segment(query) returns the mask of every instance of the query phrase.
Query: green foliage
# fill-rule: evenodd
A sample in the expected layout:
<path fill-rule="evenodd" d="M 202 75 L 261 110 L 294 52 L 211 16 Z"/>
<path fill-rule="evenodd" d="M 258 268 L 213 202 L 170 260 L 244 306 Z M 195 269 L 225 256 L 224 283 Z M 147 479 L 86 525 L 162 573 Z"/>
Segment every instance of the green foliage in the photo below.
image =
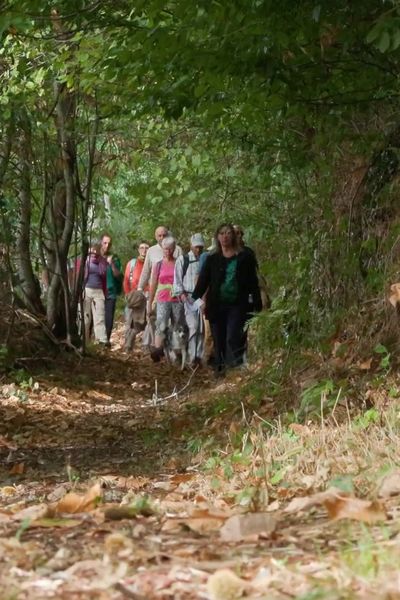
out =
<path fill-rule="evenodd" d="M 374 408 L 372 408 L 359 415 L 354 419 L 354 426 L 356 430 L 363 430 L 368 429 L 369 426 L 378 423 L 380 420 L 380 415 L 379 411 Z"/>
<path fill-rule="evenodd" d="M 377 344 L 374 348 L 374 352 L 379 355 L 381 356 L 381 357 L 379 365 L 380 369 L 384 371 L 388 371 L 390 368 L 390 361 L 391 355 L 390 353 L 385 346 L 381 344 Z"/>
<path fill-rule="evenodd" d="M 335 396 L 335 384 L 330 378 L 313 384 L 306 388 L 301 393 L 300 397 L 299 418 L 321 416 L 325 415 L 326 408 L 327 409 L 333 408 L 336 400 L 337 394 Z"/>
<path fill-rule="evenodd" d="M 142 238 L 152 239 L 155 226 L 164 221 L 185 247 L 192 232 L 201 230 L 209 239 L 219 221 L 238 221 L 245 227 L 246 241 L 256 249 L 262 271 L 268 279 L 273 302 L 271 311 L 255 319 L 257 351 L 266 356 L 272 349 L 319 345 L 331 335 L 347 307 L 368 295 L 380 293 L 385 282 L 385 259 L 389 251 L 380 235 L 394 209 L 394 196 L 379 173 L 354 186 L 350 178 L 360 165 L 377 164 L 376 155 L 396 120 L 397 102 L 396 74 L 400 57 L 398 8 L 388 9 L 378 0 L 324 3 L 282 1 L 279 7 L 268 0 L 200 5 L 177 0 L 170 11 L 160 1 L 104 3 L 95 10 L 79 0 L 60 3 L 10 0 L 0 18 L 1 38 L 0 151 L 8 122 L 14 119 L 18 136 L 21 117 L 28 113 L 32 140 L 32 262 L 39 264 L 42 258 L 36 232 L 43 226 L 48 239 L 53 236 L 42 199 L 52 194 L 58 175 L 54 170 L 60 151 L 56 143 L 54 84 L 61 84 L 77 101 L 75 122 L 78 189 L 74 235 L 79 243 L 86 235 L 83 205 L 90 144 L 95 143 L 95 176 L 87 200 L 93 212 L 93 229 L 109 228 L 124 263 L 136 252 L 135 243 Z M 7 232 L 18 224 L 20 206 L 14 167 L 8 167 L 2 200 L 7 210 Z M 103 194 L 110 196 L 111 214 L 104 211 Z M 12 165 L 18 158 L 18 144 L 12 146 Z M 92 137 L 95 122 L 99 127 L 99 134 Z"/>

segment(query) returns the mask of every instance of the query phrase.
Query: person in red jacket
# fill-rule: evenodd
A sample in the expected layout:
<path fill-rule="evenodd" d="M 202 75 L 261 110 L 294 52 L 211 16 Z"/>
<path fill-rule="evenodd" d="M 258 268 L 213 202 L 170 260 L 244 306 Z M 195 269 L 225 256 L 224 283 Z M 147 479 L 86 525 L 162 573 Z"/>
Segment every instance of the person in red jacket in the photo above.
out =
<path fill-rule="evenodd" d="M 136 291 L 142 271 L 149 245 L 146 241 L 142 240 L 139 244 L 138 249 L 138 258 L 133 258 L 126 264 L 123 282 L 123 288 L 127 304 L 125 310 L 125 351 L 132 351 L 137 333 L 137 329 L 135 326 L 135 309 L 130 307 L 129 296 L 130 298 L 131 293 Z M 148 296 L 148 284 L 144 290 L 145 295 Z"/>
<path fill-rule="evenodd" d="M 148 242 L 143 240 L 139 243 L 138 250 L 138 258 L 132 258 L 127 264 L 125 268 L 124 278 L 123 283 L 123 288 L 125 295 L 132 291 L 137 289 L 139 281 L 143 268 L 144 263 L 149 246 Z M 148 285 L 144 291 L 148 291 Z"/>

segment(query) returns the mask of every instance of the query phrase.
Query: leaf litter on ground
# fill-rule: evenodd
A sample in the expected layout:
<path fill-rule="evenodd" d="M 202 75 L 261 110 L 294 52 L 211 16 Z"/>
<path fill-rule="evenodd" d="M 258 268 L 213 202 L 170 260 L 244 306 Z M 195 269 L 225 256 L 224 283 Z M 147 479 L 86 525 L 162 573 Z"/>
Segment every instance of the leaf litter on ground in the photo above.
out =
<path fill-rule="evenodd" d="M 22 448 L 25 457 L 16 456 L 6 468 L 7 483 L 0 489 L 0 578 L 3 589 L 28 600 L 96 597 L 100 599 L 159 598 L 227 600 L 244 596 L 252 598 L 285 598 L 310 594 L 314 588 L 343 590 L 361 598 L 373 585 L 367 571 L 351 569 L 351 556 L 363 555 L 366 546 L 375 572 L 381 564 L 383 570 L 400 549 L 396 527 L 398 474 L 394 468 L 376 487 L 361 474 L 373 474 L 377 456 L 386 467 L 395 447 L 388 448 L 386 434 L 373 425 L 366 436 L 349 428 L 292 424 L 290 437 L 279 431 L 260 440 L 257 427 L 252 434 L 253 451 L 247 463 L 231 462 L 228 475 L 220 464 L 204 472 L 202 455 L 192 458 L 200 467 L 177 471 L 176 442 L 191 422 L 180 399 L 161 409 L 142 404 L 143 394 L 154 388 L 154 380 L 164 381 L 164 397 L 177 385 L 164 365 L 153 366 L 150 361 L 142 380 L 132 388 L 132 379 L 138 380 L 135 358 L 130 366 L 124 363 L 124 370 L 106 367 L 101 362 L 91 361 L 92 375 L 74 389 L 66 376 L 48 386 L 42 380 L 22 406 L 15 389 L 3 393 L 3 426 L 0 447 L 12 457 Z M 64 448 L 64 467 L 47 470 L 32 461 L 38 446 L 51 448 L 43 466 L 51 461 L 52 449 Z M 176 420 L 174 444 L 168 445 L 168 437 L 144 437 L 136 447 L 139 432 L 150 423 L 167 429 Z M 123 473 L 107 451 L 118 437 L 123 441 L 119 457 L 126 459 L 132 451 L 138 468 L 129 467 Z M 363 495 L 329 486 L 336 473 L 347 475 L 353 473 L 354 488 Z M 197 380 L 198 392 L 190 391 L 190 402 L 205 403 L 204 381 Z M 392 575 L 389 584 L 376 587 L 375 598 L 397 587 Z M 224 416 L 218 415 L 211 425 L 214 429 L 224 429 Z M 235 394 L 234 378 L 219 391 Z M 9 473 L 14 464 L 25 464 L 22 472 Z M 225 428 L 233 434 L 241 429 L 229 422 Z M 263 479 L 256 472 L 267 463 L 268 468 Z M 142 472 L 146 461 L 153 465 L 153 471 Z M 89 481 L 94 472 L 101 476 L 93 485 Z M 241 494 L 250 487 L 247 504 Z M 384 536 L 381 524 L 393 528 Z M 261 501 L 262 481 L 266 484 L 265 496 Z M 91 390 L 90 381 L 104 382 Z M 160 453 L 169 459 L 160 464 Z"/>

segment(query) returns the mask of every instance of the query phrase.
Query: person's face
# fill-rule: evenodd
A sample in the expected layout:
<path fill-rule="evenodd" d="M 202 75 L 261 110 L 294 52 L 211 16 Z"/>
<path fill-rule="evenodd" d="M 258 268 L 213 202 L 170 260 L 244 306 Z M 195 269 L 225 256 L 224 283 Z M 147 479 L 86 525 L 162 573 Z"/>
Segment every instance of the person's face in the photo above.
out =
<path fill-rule="evenodd" d="M 203 250 L 203 246 L 192 246 L 192 250 L 194 255 L 196 258 L 200 256 L 202 254 Z"/>
<path fill-rule="evenodd" d="M 168 258 L 168 259 L 173 257 L 173 255 L 175 248 L 175 244 L 165 247 L 163 247 L 163 254 L 164 258 Z"/>
<path fill-rule="evenodd" d="M 145 258 L 145 257 L 147 253 L 147 249 L 148 251 L 149 247 L 147 244 L 140 244 L 138 248 L 139 254 L 140 257 Z"/>
<path fill-rule="evenodd" d="M 168 233 L 167 229 L 163 227 L 158 227 L 155 231 L 155 238 L 158 243 L 161 244 L 162 240 L 166 237 L 167 237 Z"/>
<path fill-rule="evenodd" d="M 217 237 L 222 247 L 229 247 L 233 246 L 234 232 L 229 228 L 222 228 L 219 232 Z"/>
<path fill-rule="evenodd" d="M 105 236 L 102 238 L 101 245 L 101 252 L 103 256 L 105 256 L 109 254 L 111 249 L 112 243 L 112 241 L 110 237 L 109 236 Z"/>

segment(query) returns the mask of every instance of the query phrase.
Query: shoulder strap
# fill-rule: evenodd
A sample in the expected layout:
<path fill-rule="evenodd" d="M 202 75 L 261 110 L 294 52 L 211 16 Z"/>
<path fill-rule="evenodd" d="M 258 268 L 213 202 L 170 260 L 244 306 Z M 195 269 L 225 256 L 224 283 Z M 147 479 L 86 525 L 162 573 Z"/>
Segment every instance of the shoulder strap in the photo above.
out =
<path fill-rule="evenodd" d="M 132 258 L 130 262 L 129 280 L 129 284 L 133 283 L 132 282 L 133 275 L 133 271 L 135 267 L 137 259 L 136 258 Z"/>
<path fill-rule="evenodd" d="M 163 260 L 161 260 L 156 263 L 156 281 L 158 282 L 162 265 Z"/>
<path fill-rule="evenodd" d="M 187 254 L 186 253 L 183 257 L 183 263 L 182 280 L 182 282 L 186 274 L 189 264 L 190 260 L 189 259 L 189 255 Z"/>
<path fill-rule="evenodd" d="M 195 260 L 190 260 L 189 254 L 185 254 L 183 257 L 183 263 L 182 280 L 182 282 L 184 278 L 188 269 L 189 265 L 200 261 L 198 258 L 195 258 Z"/>

